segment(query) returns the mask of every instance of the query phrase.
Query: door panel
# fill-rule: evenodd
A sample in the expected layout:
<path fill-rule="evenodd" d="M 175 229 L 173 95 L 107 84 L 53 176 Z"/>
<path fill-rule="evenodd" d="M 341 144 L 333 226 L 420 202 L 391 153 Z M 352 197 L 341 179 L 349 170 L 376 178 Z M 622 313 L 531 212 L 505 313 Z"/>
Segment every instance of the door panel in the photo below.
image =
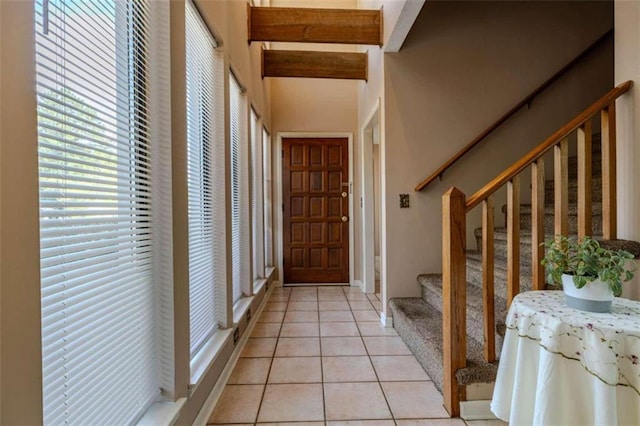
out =
<path fill-rule="evenodd" d="M 284 283 L 347 283 L 349 279 L 349 223 L 342 218 L 349 218 L 348 181 L 348 138 L 283 138 L 283 198 L 284 206 L 283 219 Z"/>

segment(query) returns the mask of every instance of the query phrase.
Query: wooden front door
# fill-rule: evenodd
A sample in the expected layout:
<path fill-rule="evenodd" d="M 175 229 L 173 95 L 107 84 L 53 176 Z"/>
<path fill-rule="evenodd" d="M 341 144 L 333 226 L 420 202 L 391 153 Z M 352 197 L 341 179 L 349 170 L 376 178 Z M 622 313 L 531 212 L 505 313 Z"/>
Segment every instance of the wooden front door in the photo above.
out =
<path fill-rule="evenodd" d="M 349 213 L 348 138 L 283 138 L 283 231 L 284 283 L 349 283 Z"/>

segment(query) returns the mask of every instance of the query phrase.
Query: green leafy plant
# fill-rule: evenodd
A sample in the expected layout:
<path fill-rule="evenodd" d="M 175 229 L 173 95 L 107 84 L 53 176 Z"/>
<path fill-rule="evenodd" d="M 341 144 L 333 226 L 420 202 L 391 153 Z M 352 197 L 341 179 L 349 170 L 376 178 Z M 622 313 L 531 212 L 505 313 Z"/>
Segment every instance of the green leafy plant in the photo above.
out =
<path fill-rule="evenodd" d="M 590 237 L 585 237 L 579 240 L 559 235 L 544 242 L 545 250 L 545 256 L 541 263 L 545 266 L 548 280 L 560 284 L 562 274 L 572 275 L 574 284 L 578 288 L 582 288 L 589 282 L 599 279 L 603 282 L 608 284 L 615 296 L 620 296 L 622 292 L 622 282 L 630 281 L 633 277 L 636 266 L 633 260 L 634 256 L 626 250 L 611 250 L 601 247 L 599 243 Z"/>

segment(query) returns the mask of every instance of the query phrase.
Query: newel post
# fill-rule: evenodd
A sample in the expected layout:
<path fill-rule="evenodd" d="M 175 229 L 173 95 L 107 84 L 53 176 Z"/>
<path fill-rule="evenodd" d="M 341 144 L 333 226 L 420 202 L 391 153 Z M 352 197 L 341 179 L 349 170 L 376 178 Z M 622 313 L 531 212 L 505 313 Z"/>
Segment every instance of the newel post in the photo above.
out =
<path fill-rule="evenodd" d="M 443 352 L 444 380 L 443 384 L 444 404 L 446 409 L 452 417 L 458 417 L 460 413 L 460 401 L 465 399 L 464 388 L 459 388 L 455 375 L 457 370 L 466 366 L 466 264 L 465 257 L 466 235 L 466 217 L 465 194 L 458 189 L 453 187 L 443 195 L 442 225 L 443 233 L 443 282 L 442 286 L 443 294 Z"/>

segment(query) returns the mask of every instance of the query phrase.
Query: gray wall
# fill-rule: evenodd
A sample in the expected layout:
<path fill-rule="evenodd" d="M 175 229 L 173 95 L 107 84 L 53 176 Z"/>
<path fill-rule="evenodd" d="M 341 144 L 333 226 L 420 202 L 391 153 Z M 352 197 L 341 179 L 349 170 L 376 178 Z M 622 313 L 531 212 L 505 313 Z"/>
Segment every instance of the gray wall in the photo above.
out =
<path fill-rule="evenodd" d="M 387 297 L 419 295 L 416 276 L 421 273 L 441 271 L 441 195 L 452 186 L 458 186 L 468 197 L 613 86 L 613 42 L 609 43 L 595 52 L 537 99 L 530 110 L 520 112 L 453 168 L 440 180 L 419 194 L 412 191 L 415 186 L 496 119 L 613 26 L 613 2 L 443 2 L 427 2 L 400 52 L 384 54 L 384 116 L 385 127 L 384 150 L 385 212 Z M 398 193 L 411 193 L 411 209 L 398 209 Z M 468 233 L 479 225 L 479 208 L 468 216 Z M 496 211 L 500 210 L 503 201 L 496 199 Z M 496 224 L 503 223 L 503 217 L 497 216 Z M 529 187 L 525 178 L 522 189 Z"/>

